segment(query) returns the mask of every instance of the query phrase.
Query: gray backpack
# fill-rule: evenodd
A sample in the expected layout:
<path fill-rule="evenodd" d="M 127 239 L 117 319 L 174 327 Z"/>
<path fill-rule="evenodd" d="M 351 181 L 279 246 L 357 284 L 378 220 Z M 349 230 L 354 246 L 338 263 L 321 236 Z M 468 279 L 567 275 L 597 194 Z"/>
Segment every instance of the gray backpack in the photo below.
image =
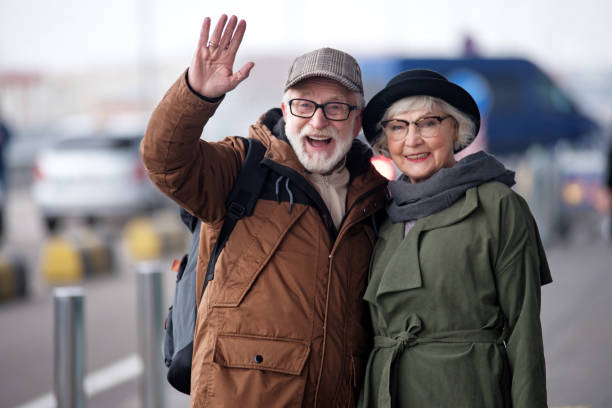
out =
<path fill-rule="evenodd" d="M 196 267 L 199 248 L 201 221 L 181 208 L 181 219 L 193 234 L 191 244 L 188 253 L 183 256 L 177 272 L 177 281 L 173 303 L 169 309 L 165 325 L 165 333 L 163 347 L 164 363 L 168 367 L 167 378 L 169 383 L 178 390 L 186 394 L 190 393 L 191 366 L 193 350 L 193 340 L 197 309 L 196 300 Z M 245 146 L 246 156 L 235 183 L 226 203 L 227 213 L 222 227 L 209 260 L 202 295 L 209 281 L 214 278 L 214 270 L 217 259 L 238 220 L 245 216 L 250 216 L 266 179 L 268 168 L 261 164 L 266 148 L 258 141 L 251 139 L 241 138 Z"/>

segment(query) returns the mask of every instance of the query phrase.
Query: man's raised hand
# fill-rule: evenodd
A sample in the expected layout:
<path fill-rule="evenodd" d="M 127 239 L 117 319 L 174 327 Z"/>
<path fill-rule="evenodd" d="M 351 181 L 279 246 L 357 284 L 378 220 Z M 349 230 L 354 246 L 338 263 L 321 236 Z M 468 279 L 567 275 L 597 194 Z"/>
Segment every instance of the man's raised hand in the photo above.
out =
<path fill-rule="evenodd" d="M 211 36 L 209 37 L 211 22 L 210 18 L 206 17 L 202 25 L 197 49 L 188 72 L 189 85 L 198 93 L 209 98 L 216 98 L 232 90 L 247 77 L 255 63 L 251 62 L 246 63 L 240 70 L 233 72 L 233 66 L 236 54 L 242 40 L 246 27 L 246 23 L 243 19 L 238 22 L 236 15 L 229 18 L 225 14 L 220 17 Z"/>

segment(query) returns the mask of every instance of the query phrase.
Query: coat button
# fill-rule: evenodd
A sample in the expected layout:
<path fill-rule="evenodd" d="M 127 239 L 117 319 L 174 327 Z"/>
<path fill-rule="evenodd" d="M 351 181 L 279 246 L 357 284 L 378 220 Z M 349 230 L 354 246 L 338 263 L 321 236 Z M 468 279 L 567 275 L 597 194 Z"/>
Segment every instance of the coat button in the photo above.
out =
<path fill-rule="evenodd" d="M 255 363 L 259 364 L 263 362 L 263 356 L 262 356 L 258 354 L 259 355 L 255 355 L 254 358 Z"/>

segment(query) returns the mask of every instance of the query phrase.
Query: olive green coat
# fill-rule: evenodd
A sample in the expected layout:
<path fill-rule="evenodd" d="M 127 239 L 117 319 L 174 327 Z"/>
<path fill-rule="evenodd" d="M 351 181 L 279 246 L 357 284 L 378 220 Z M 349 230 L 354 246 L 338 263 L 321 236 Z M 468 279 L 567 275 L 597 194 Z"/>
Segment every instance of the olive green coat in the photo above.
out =
<path fill-rule="evenodd" d="M 450 207 L 419 220 L 404 238 L 404 223 L 385 223 L 381 229 L 371 266 L 369 283 L 364 297 L 369 303 L 375 332 L 374 347 L 368 361 L 365 383 L 360 402 L 361 407 L 467 407 L 471 408 L 546 407 L 546 379 L 540 319 L 540 285 L 551 282 L 550 272 L 535 223 L 524 200 L 505 185 L 497 182 L 490 182 L 468 190 L 465 195 Z"/>

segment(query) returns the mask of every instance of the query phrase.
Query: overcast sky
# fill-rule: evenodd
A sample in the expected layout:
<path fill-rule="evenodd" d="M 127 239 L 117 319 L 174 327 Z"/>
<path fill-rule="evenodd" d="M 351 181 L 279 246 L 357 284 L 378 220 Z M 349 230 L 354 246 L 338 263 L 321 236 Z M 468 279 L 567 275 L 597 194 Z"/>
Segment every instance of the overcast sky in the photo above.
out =
<path fill-rule="evenodd" d="M 578 2 L 566 0 L 447 0 L 397 1 L 387 0 L 319 1 L 270 1 L 232 0 L 227 7 L 222 1 L 163 0 L 0 0 L 0 70 L 20 69 L 58 72 L 75 71 L 112 64 L 136 62 L 143 54 L 160 60 L 181 59 L 188 65 L 204 16 L 212 16 L 214 21 L 222 12 L 233 13 L 247 20 L 248 27 L 241 53 L 252 56 L 259 53 L 297 55 L 310 49 L 326 46 L 341 48 L 357 56 L 386 54 L 448 56 L 459 55 L 464 34 L 469 33 L 474 37 L 481 52 L 489 56 L 523 56 L 531 58 L 548 69 L 569 70 L 612 70 L 612 48 L 609 44 L 612 33 L 612 2 L 608 0 L 585 0 Z"/>

